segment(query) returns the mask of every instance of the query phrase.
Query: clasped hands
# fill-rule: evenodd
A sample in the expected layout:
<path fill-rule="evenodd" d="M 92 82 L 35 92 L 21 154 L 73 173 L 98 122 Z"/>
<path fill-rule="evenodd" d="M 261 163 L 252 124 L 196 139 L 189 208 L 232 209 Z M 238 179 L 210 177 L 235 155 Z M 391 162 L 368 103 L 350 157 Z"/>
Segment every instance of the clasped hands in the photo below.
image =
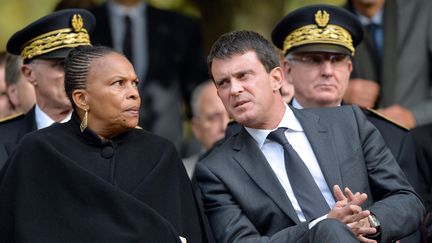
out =
<path fill-rule="evenodd" d="M 376 241 L 365 237 L 367 235 L 373 235 L 377 233 L 375 228 L 370 226 L 369 222 L 368 217 L 371 214 L 369 210 L 364 210 L 360 207 L 367 199 L 367 194 L 356 192 L 354 195 L 349 188 L 345 188 L 343 192 L 339 186 L 335 185 L 333 188 L 333 192 L 335 197 L 337 201 L 334 207 L 330 211 L 326 217 L 329 218 L 337 219 L 346 224 L 357 238 L 360 242 L 369 243 L 376 243 Z"/>

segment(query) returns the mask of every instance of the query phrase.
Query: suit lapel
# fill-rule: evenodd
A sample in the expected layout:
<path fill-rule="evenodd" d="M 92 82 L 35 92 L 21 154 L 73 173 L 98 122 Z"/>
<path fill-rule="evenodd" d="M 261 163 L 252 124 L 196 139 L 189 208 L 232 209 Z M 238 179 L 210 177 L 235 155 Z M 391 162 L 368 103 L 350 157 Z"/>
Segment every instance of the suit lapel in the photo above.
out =
<path fill-rule="evenodd" d="M 338 185 L 342 186 L 342 181 L 340 171 L 338 166 L 339 162 L 336 156 L 337 152 L 334 144 L 333 137 L 331 133 L 330 129 L 320 122 L 320 118 L 316 115 L 307 111 L 294 109 L 292 108 L 295 115 L 301 124 L 308 140 L 317 159 L 325 179 L 331 191 L 333 186 L 337 184 Z"/>
<path fill-rule="evenodd" d="M 299 224 L 300 222 L 294 209 L 291 204 L 289 199 L 279 181 L 259 148 L 253 139 L 243 127 L 233 147 L 236 152 L 234 158 L 246 172 L 250 177 L 279 207 L 285 213 L 295 222 Z"/>

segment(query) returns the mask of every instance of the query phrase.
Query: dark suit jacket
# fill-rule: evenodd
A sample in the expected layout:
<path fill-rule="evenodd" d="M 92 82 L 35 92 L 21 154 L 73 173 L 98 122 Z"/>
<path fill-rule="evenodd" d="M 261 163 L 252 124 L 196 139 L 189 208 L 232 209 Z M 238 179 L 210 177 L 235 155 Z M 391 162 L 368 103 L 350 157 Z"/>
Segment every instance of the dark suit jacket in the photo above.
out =
<path fill-rule="evenodd" d="M 362 207 L 371 211 L 380 220 L 382 242 L 400 238 L 416 230 L 419 226 L 424 213 L 424 208 L 421 201 L 407 180 L 376 128 L 369 122 L 358 107 L 344 106 L 335 108 L 306 110 L 293 109 L 295 115 L 301 124 L 317 158 L 325 178 L 330 188 L 335 184 L 350 188 L 355 192 L 366 192 L 369 197 Z M 234 135 L 214 150 L 196 166 L 196 178 L 202 192 L 205 209 L 215 237 L 220 242 L 296 242 L 308 228 L 308 224 L 300 222 L 285 192 L 256 143 L 246 130 L 242 129 L 238 134 Z"/>
<path fill-rule="evenodd" d="M 413 136 L 415 143 L 416 152 L 419 160 L 419 172 L 421 175 L 421 183 L 422 191 L 421 189 L 422 196 L 428 209 L 428 211 L 432 212 L 432 124 L 417 127 L 412 130 Z M 431 237 L 432 235 L 432 229 L 431 231 Z"/>
<path fill-rule="evenodd" d="M 406 175 L 408 180 L 417 192 L 420 193 L 421 188 L 419 184 L 419 171 L 416 153 L 414 143 L 411 132 L 385 119 L 370 111 L 363 109 L 363 111 L 367 117 L 370 122 L 376 127 L 381 134 L 385 142 L 387 147 L 389 148 L 396 159 L 399 165 Z"/>
<path fill-rule="evenodd" d="M 140 126 L 146 129 L 171 140 L 179 148 L 182 138 L 182 125 L 183 119 L 182 104 L 188 106 L 191 92 L 196 85 L 202 81 L 208 79 L 207 69 L 202 48 L 202 33 L 200 23 L 194 19 L 170 11 L 157 9 L 147 4 L 145 15 L 146 17 L 148 48 L 142 47 L 143 52 L 148 51 L 148 67 L 146 77 L 140 77 L 141 82 L 139 87 L 142 102 L 140 113 Z M 92 43 L 113 47 L 109 15 L 107 5 L 104 4 L 92 11 L 98 23 L 92 35 Z"/>
<path fill-rule="evenodd" d="M 16 117 L 13 119 L 5 121 L 0 123 L 0 169 L 1 169 L 14 148 L 19 143 L 21 139 L 24 135 L 37 129 L 36 123 L 35 112 L 35 105 L 27 114 Z"/>

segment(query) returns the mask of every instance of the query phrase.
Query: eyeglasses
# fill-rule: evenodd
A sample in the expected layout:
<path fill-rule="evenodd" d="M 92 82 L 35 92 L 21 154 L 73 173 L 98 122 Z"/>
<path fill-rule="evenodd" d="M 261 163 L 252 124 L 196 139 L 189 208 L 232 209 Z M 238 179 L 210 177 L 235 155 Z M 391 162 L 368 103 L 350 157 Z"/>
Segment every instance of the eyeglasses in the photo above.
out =
<path fill-rule="evenodd" d="M 288 60 L 300 62 L 310 67 L 320 67 L 324 62 L 329 61 L 332 65 L 334 67 L 341 67 L 348 63 L 348 60 L 350 60 L 350 56 L 345 54 L 334 54 L 312 53 L 309 53 L 305 54 L 299 54 L 288 57 L 287 58 Z"/>
<path fill-rule="evenodd" d="M 64 59 L 35 59 L 37 60 L 33 60 L 29 63 L 36 64 L 44 64 L 48 65 L 52 68 L 57 69 L 63 69 L 64 67 Z"/>

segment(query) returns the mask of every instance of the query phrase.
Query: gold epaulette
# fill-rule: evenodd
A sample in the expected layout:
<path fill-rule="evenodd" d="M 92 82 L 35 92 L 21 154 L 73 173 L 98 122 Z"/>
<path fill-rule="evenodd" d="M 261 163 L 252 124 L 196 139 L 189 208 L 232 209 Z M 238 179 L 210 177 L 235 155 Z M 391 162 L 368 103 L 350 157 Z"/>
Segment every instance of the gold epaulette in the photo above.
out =
<path fill-rule="evenodd" d="M 14 114 L 0 119 L 0 123 L 2 123 L 8 121 L 13 120 L 22 116 L 24 116 L 24 114 L 22 113 L 16 113 L 18 114 Z"/>
<path fill-rule="evenodd" d="M 385 120 L 407 131 L 411 130 L 409 128 L 397 122 L 381 113 L 374 109 L 370 108 L 366 108 L 368 111 Z"/>

